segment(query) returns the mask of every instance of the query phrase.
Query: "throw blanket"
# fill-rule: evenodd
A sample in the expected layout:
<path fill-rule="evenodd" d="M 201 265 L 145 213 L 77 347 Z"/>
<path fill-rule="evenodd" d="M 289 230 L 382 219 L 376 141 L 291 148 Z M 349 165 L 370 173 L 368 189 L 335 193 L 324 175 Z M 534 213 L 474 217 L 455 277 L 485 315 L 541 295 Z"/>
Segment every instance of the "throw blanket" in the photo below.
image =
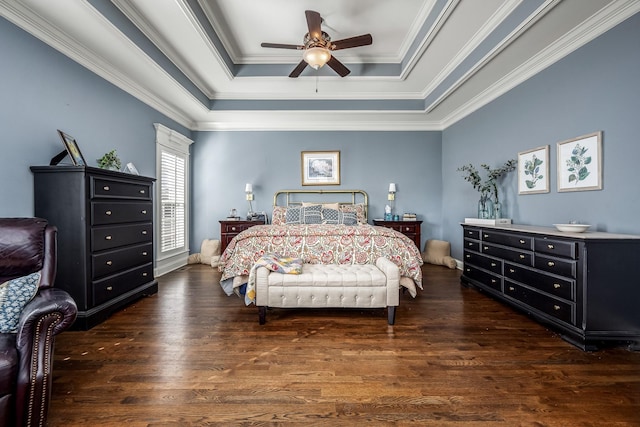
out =
<path fill-rule="evenodd" d="M 258 259 L 251 269 L 250 272 L 245 295 L 245 304 L 248 305 L 255 302 L 255 280 L 257 267 L 264 267 L 274 272 L 285 274 L 302 274 L 302 258 L 284 257 L 277 254 L 270 253 L 264 255 Z"/>

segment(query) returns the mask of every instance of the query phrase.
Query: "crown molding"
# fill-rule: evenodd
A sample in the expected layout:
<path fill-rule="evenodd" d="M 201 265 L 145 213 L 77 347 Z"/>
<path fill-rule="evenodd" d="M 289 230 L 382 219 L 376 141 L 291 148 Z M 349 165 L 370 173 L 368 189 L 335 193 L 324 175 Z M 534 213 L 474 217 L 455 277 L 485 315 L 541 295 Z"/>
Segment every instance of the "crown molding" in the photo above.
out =
<path fill-rule="evenodd" d="M 568 55 L 640 11 L 640 3 L 636 0 L 623 0 L 614 2 L 586 20 L 579 26 L 575 28 L 564 37 L 543 50 L 490 86 L 449 115 L 442 122 L 444 130 L 445 129 L 489 103 Z"/>
<path fill-rule="evenodd" d="M 214 113 L 211 119 L 199 121 L 192 130 L 199 131 L 214 131 L 218 130 L 231 131 L 439 131 L 443 130 L 442 123 L 426 120 L 425 113 L 421 111 L 306 111 L 223 111 Z"/>

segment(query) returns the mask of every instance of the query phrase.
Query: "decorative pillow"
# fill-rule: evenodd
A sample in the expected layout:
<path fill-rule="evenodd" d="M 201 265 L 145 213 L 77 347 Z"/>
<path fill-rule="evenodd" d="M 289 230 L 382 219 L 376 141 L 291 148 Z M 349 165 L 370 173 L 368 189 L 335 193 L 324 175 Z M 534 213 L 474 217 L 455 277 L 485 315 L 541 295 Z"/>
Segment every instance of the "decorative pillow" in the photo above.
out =
<path fill-rule="evenodd" d="M 322 224 L 321 205 L 312 205 L 314 206 L 300 207 L 296 207 L 288 208 L 285 215 L 286 219 L 286 224 Z"/>
<path fill-rule="evenodd" d="M 16 332 L 20 316 L 25 305 L 36 295 L 40 279 L 40 272 L 36 272 L 29 275 L 9 280 L 0 285 L 0 333 L 12 333 Z"/>
<path fill-rule="evenodd" d="M 286 223 L 286 207 L 280 206 L 274 206 L 273 211 L 272 220 L 272 224 L 275 225 L 285 225 Z"/>
<path fill-rule="evenodd" d="M 430 264 L 446 266 L 451 269 L 455 269 L 457 265 L 455 259 L 450 256 L 450 242 L 438 240 L 427 240 L 424 251 L 422 254 L 422 260 Z"/>
<path fill-rule="evenodd" d="M 204 239 L 201 245 L 201 256 L 200 263 L 210 265 L 212 257 L 216 255 L 220 255 L 220 240 L 210 239 Z"/>
<path fill-rule="evenodd" d="M 357 223 L 356 214 L 353 212 L 342 212 L 335 209 L 322 209 L 322 220 L 323 224 L 333 224 L 356 225 Z"/>
<path fill-rule="evenodd" d="M 366 224 L 365 211 L 365 205 L 361 203 L 360 204 L 348 205 L 341 205 L 339 210 L 343 212 L 351 212 L 356 214 L 357 224 Z"/>
<path fill-rule="evenodd" d="M 325 204 L 321 204 L 320 203 L 322 209 L 332 209 L 339 210 L 339 203 L 323 203 Z M 312 206 L 320 204 L 319 203 L 306 202 L 302 202 L 302 206 L 305 207 Z"/>

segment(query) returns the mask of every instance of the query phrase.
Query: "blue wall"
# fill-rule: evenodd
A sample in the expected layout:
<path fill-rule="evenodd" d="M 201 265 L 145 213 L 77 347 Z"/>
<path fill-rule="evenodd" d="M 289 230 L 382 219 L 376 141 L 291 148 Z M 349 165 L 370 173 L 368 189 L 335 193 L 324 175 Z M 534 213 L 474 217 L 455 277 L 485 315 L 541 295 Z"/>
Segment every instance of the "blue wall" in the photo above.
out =
<path fill-rule="evenodd" d="M 515 174 L 506 181 L 502 193 L 508 215 L 517 223 L 544 225 L 575 219 L 594 224 L 597 230 L 640 234 L 636 212 L 640 211 L 640 193 L 634 185 L 636 159 L 640 158 L 638 114 L 640 110 L 640 88 L 637 77 L 640 66 L 640 15 L 636 15 L 443 132 L 203 132 L 194 134 L 0 17 L 0 78 L 3 167 L 0 171 L 0 216 L 28 216 L 33 214 L 32 177 L 28 166 L 45 164 L 63 148 L 55 131 L 59 128 L 75 136 L 89 165 L 94 165 L 97 158 L 114 147 L 125 162 L 132 161 L 143 175 L 155 176 L 155 122 L 159 122 L 197 141 L 192 148 L 191 250 L 198 253 L 202 239 L 220 236 L 218 220 L 225 217 L 232 207 L 245 212 L 244 183 L 253 183 L 255 192 L 254 210 L 270 211 L 273 192 L 283 188 L 302 188 L 300 180 L 300 152 L 307 150 L 341 150 L 342 188 L 365 189 L 370 195 L 371 218 L 381 216 L 389 182 L 398 183 L 397 212 L 416 211 L 424 221 L 422 238 L 441 238 L 452 242 L 454 256 L 462 258 L 460 224 L 465 216 L 475 216 L 478 195 L 455 169 L 468 162 L 498 165 L 522 151 L 550 144 L 551 193 L 518 196 Z M 604 131 L 604 188 L 600 191 L 557 193 L 555 177 L 556 142 L 600 130 Z"/>
<path fill-rule="evenodd" d="M 397 184 L 396 213 L 415 212 L 424 221 L 422 225 L 423 240 L 441 236 L 442 173 L 441 168 L 441 132 L 359 132 L 337 131 L 332 132 L 199 132 L 194 135 L 192 171 L 194 177 L 192 187 L 192 225 L 191 246 L 197 253 L 203 238 L 219 238 L 219 220 L 227 216 L 231 208 L 236 208 L 240 214 L 246 214 L 248 203 L 245 199 L 244 188 L 246 183 L 252 183 L 255 196 L 253 210 L 265 211 L 271 216 L 274 191 L 285 189 L 363 189 L 369 194 L 369 218 L 383 217 L 389 183 L 393 182 Z M 341 168 L 341 186 L 301 187 L 301 151 L 333 151 L 340 150 Z"/>
<path fill-rule="evenodd" d="M 518 195 L 516 173 L 504 182 L 502 199 L 507 202 L 507 216 L 520 224 L 547 225 L 575 220 L 594 225 L 598 231 L 639 234 L 640 191 L 636 185 L 636 169 L 640 155 L 640 86 L 638 78 L 640 74 L 640 13 L 568 56 L 443 132 L 443 238 L 452 242 L 453 254 L 459 260 L 462 256 L 462 235 L 459 223 L 467 216 L 476 216 L 478 195 L 455 169 L 470 162 L 477 166 L 483 162 L 497 166 L 520 152 L 550 144 L 550 194 Z M 593 132 L 603 130 L 603 190 L 557 193 L 556 168 L 556 143 Z"/>
<path fill-rule="evenodd" d="M 75 137 L 88 166 L 97 166 L 96 159 L 114 148 L 124 163 L 133 162 L 142 175 L 155 177 L 155 135 L 154 122 L 159 122 L 189 136 L 189 131 L 40 41 L 3 18 L 0 18 L 0 92 L 0 128 L 2 132 L 2 168 L 0 172 L 0 217 L 33 216 L 33 180 L 29 165 L 48 165 L 51 158 L 64 148 L 57 134 L 58 128 Z"/>

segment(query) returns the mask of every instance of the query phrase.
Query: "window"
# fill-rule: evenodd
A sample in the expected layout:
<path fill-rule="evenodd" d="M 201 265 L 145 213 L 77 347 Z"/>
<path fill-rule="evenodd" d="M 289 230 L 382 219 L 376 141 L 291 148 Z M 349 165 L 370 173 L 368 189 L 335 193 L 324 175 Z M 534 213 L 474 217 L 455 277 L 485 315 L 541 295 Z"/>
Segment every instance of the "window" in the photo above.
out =
<path fill-rule="evenodd" d="M 165 252 L 177 249 L 184 248 L 186 227 L 185 218 L 186 203 L 185 184 L 185 158 L 163 150 L 161 150 L 161 159 L 160 199 L 161 221 L 160 252 Z"/>
<path fill-rule="evenodd" d="M 189 226 L 188 222 L 189 200 L 188 182 L 189 170 L 189 146 L 193 141 L 178 133 L 160 124 L 155 124 L 156 130 L 157 174 L 158 180 L 156 184 L 157 203 L 156 234 L 157 238 L 156 275 L 160 275 L 187 264 L 189 249 Z"/>

